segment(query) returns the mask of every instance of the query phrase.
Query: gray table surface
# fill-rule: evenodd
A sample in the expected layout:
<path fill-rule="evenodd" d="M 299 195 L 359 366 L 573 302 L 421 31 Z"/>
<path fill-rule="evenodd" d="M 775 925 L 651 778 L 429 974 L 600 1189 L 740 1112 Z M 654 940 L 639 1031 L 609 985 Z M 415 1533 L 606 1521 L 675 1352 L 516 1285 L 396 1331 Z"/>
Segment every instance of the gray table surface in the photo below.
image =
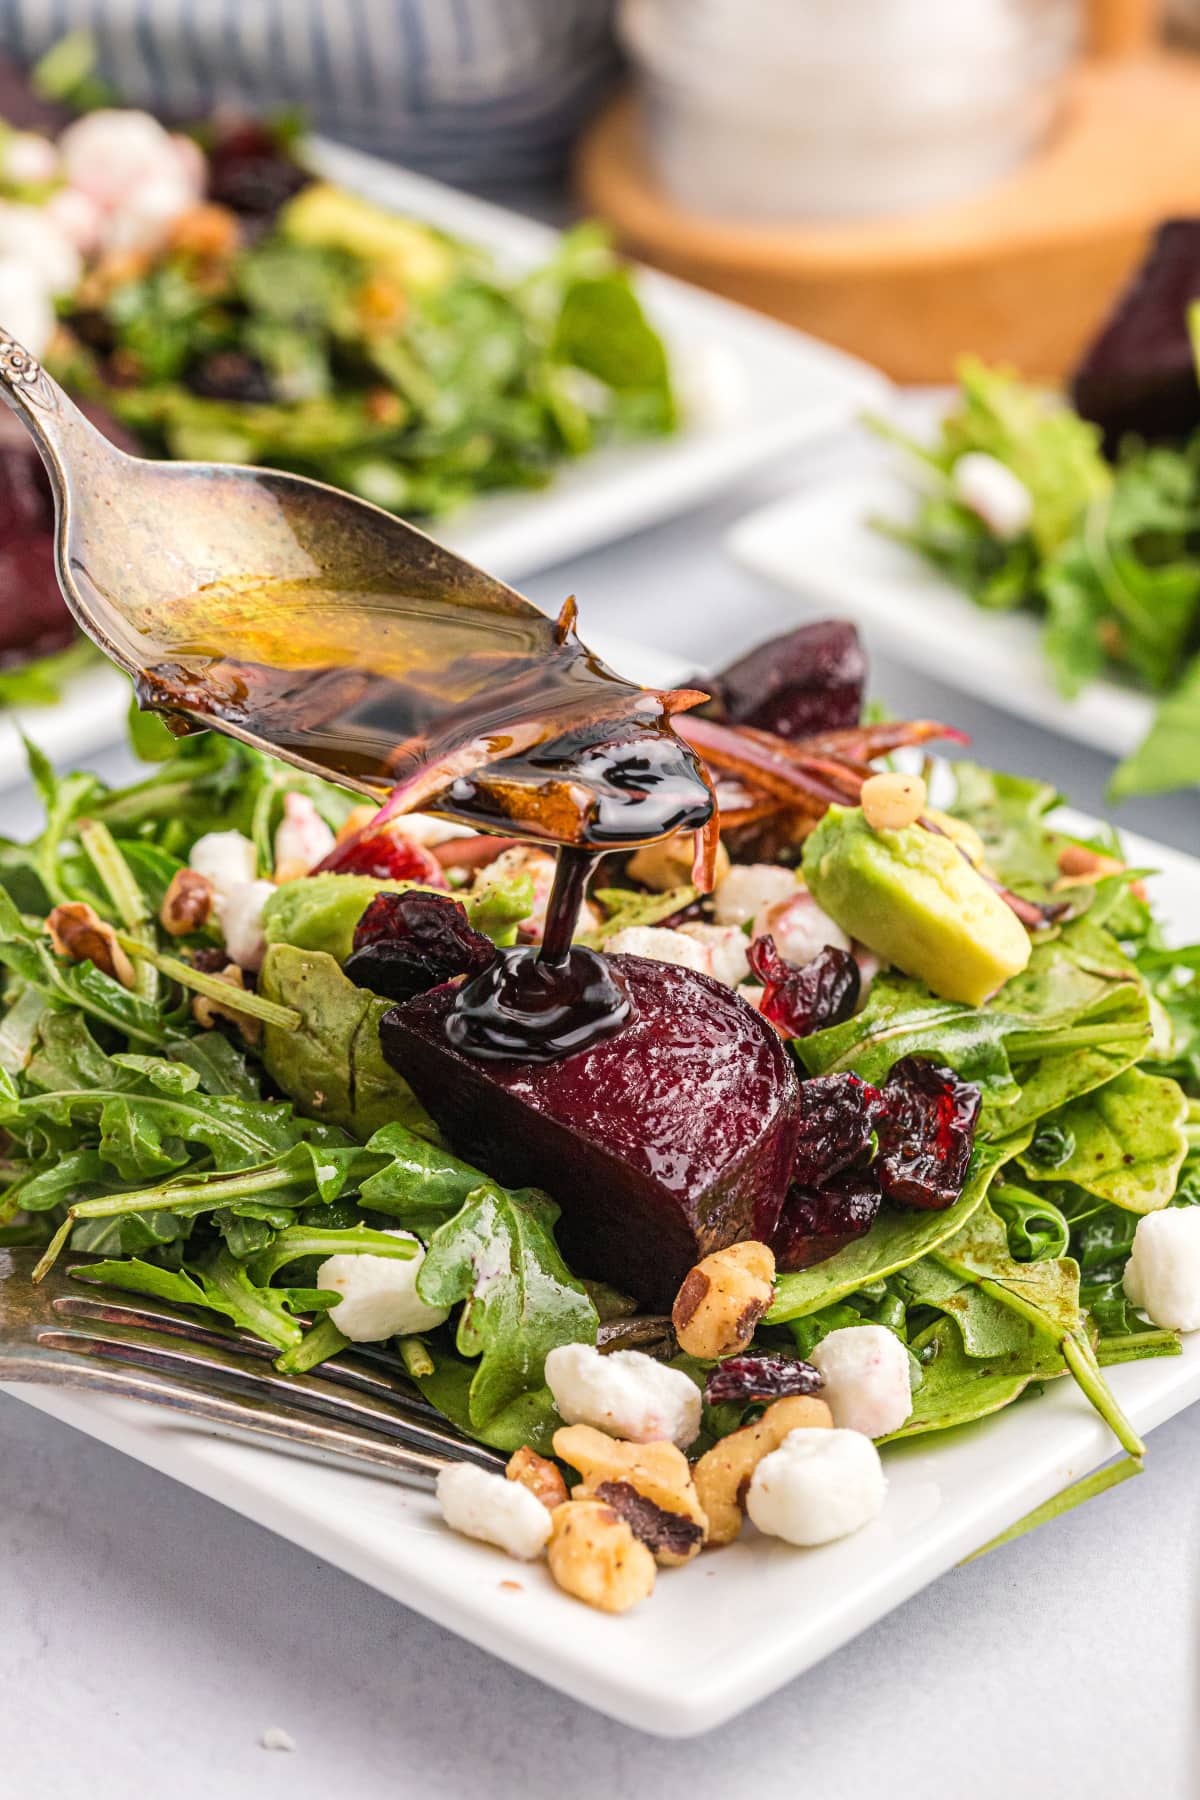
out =
<path fill-rule="evenodd" d="M 1114 1796 L 1179 1800 L 1197 1790 L 1196 1468 L 1200 1465 L 1200 1408 L 1154 1433 L 1146 1473 L 1095 1504 L 939 1581 L 825 1663 L 717 1734 L 688 1743 L 664 1743 L 613 1724 L 505 1666 L 259 1528 L 7 1397 L 0 1400 L 0 1800 L 200 1800 L 337 1795 L 339 1800 L 574 1795 L 578 1800 L 623 1793 L 888 1795 L 1105 1800 Z M 691 515 L 524 583 L 547 608 L 576 591 L 584 620 L 714 666 L 800 616 L 798 601 L 740 571 L 722 550 L 723 531 L 749 508 L 859 452 L 842 445 L 806 455 Z M 872 687 L 896 712 L 947 717 L 971 731 L 980 758 L 1054 779 L 1079 806 L 1102 809 L 1106 759 L 958 696 L 934 668 L 918 674 L 876 659 Z M 1120 822 L 1188 850 L 1196 847 L 1197 797 L 1189 795 L 1128 806 Z M 0 800 L 0 829 L 14 834 L 35 822 L 29 796 Z M 279 1725 L 296 1739 L 292 1755 L 262 1749 L 262 1732 Z M 126 764 L 119 750 L 91 761 L 115 779 Z"/>

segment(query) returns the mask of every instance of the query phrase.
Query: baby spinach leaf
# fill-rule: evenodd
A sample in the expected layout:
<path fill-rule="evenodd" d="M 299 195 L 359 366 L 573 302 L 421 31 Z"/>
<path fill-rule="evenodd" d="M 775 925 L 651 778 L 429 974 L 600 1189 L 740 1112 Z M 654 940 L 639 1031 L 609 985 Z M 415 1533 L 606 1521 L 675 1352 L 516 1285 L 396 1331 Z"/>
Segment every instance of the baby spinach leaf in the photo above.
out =
<path fill-rule="evenodd" d="M 328 954 L 275 943 L 268 949 L 258 988 L 266 997 L 292 1007 L 302 1018 L 297 1030 L 282 1031 L 268 1024 L 263 1035 L 262 1060 L 269 1074 L 298 1107 L 364 1138 L 386 1124 L 397 1121 L 419 1127 L 432 1125 L 407 1083 L 384 1060 L 379 1042 L 379 1022 L 392 1004 L 356 986 L 343 974 L 335 958 Z"/>
<path fill-rule="evenodd" d="M 552 1234 L 559 1211 L 547 1197 L 532 1189 L 508 1191 L 486 1182 L 472 1191 L 461 1210 L 432 1236 L 418 1279 L 418 1293 L 427 1304 L 446 1308 L 465 1301 L 456 1332 L 456 1347 L 461 1356 L 478 1360 L 469 1386 L 468 1409 L 471 1429 L 502 1447 L 516 1448 L 529 1421 L 530 1397 L 544 1390 L 543 1370 L 546 1354 L 559 1343 L 595 1343 L 599 1320 L 590 1298 L 562 1261 Z M 535 1411 L 546 1404 L 538 1397 Z"/>
<path fill-rule="evenodd" d="M 976 829 L 986 847 L 988 866 L 1005 885 L 1015 889 L 1048 888 L 1058 877 L 1057 851 L 1069 840 L 1047 824 L 1047 816 L 1060 801 L 1056 788 L 1040 780 L 994 771 L 966 761 L 954 763 L 956 794 L 950 812 Z"/>
<path fill-rule="evenodd" d="M 964 1079 L 977 1084 L 994 1108 L 1015 1103 L 1019 1093 L 1005 1049 L 1005 1038 L 1024 1028 L 1022 1021 L 935 997 L 918 981 L 892 974 L 877 976 L 864 1009 L 844 1023 L 794 1042 L 794 1052 L 807 1073 L 815 1076 L 849 1069 L 871 1083 L 882 1084 L 895 1061 L 914 1053 L 936 1054 L 938 1060 L 954 1068 Z"/>
<path fill-rule="evenodd" d="M 1073 1101 L 1055 1115 L 1055 1122 L 1073 1138 L 1072 1154 L 1048 1169 L 1039 1164 L 1034 1145 L 1020 1158 L 1024 1171 L 1032 1180 L 1069 1180 L 1093 1195 L 1139 1214 L 1167 1205 L 1173 1195 L 1188 1151 L 1186 1098 L 1176 1082 L 1132 1067 L 1092 1093 Z"/>
<path fill-rule="evenodd" d="M 1151 729 L 1143 741 L 1117 768 L 1108 789 L 1111 800 L 1120 801 L 1139 795 L 1168 792 L 1181 787 L 1200 785 L 1200 655 L 1189 662 L 1175 688 L 1160 701 Z"/>
<path fill-rule="evenodd" d="M 967 1350 L 958 1320 L 947 1315 L 934 1323 L 911 1345 L 921 1364 L 924 1380 L 914 1394 L 912 1414 L 903 1426 L 883 1442 L 901 1440 L 968 1423 L 1005 1408 L 1033 1383 L 1065 1374 L 1065 1365 L 1050 1338 L 1027 1326 L 1022 1346 L 997 1357 L 973 1358 Z"/>
<path fill-rule="evenodd" d="M 1037 1195 L 1009 1183 L 994 1185 L 991 1194 L 992 1208 L 1005 1224 L 1010 1252 L 1019 1261 L 1035 1261 L 1062 1256 L 1070 1248 L 1070 1228 L 1066 1219 L 1056 1206 L 1044 1195 Z"/>

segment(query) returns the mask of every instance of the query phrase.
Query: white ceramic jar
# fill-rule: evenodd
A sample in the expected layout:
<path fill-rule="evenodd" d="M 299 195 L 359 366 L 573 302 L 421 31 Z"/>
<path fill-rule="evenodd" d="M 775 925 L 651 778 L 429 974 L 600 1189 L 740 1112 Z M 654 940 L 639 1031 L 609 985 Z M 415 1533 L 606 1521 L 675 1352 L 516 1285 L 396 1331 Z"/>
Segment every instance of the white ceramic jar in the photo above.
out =
<path fill-rule="evenodd" d="M 695 213 L 744 221 L 827 219 L 896 214 L 962 198 L 1001 178 L 1038 144 L 1055 118 L 1064 77 L 1082 36 L 1080 0 L 621 0 L 620 25 L 625 44 L 640 74 L 652 158 L 659 179 L 675 201 Z"/>

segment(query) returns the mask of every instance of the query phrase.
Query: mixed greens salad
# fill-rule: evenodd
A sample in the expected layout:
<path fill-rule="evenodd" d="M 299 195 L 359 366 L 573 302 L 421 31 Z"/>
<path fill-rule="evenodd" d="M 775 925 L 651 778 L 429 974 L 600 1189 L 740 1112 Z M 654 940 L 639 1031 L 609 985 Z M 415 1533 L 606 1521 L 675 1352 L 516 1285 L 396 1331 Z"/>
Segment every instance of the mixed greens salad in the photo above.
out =
<path fill-rule="evenodd" d="M 334 831 L 352 821 L 352 797 L 214 734 L 172 743 L 152 719 L 139 721 L 141 750 L 162 757 L 131 785 L 113 790 L 85 771 L 60 777 L 30 748 L 46 824 L 30 843 L 0 842 L 0 963 L 7 973 L 0 1033 L 0 1245 L 92 1253 L 86 1278 L 214 1311 L 271 1343 L 284 1370 L 309 1369 L 346 1345 L 333 1317 L 339 1297 L 315 1279 L 325 1258 L 361 1254 L 401 1259 L 425 1247 L 416 1292 L 449 1322 L 402 1338 L 397 1348 L 423 1393 L 466 1433 L 500 1449 L 548 1451 L 561 1421 L 543 1369 L 556 1346 L 595 1343 L 599 1326 L 632 1314 L 633 1301 L 563 1262 L 550 1195 L 506 1188 L 462 1160 L 379 1050 L 378 1023 L 390 1004 L 343 973 L 360 915 L 376 895 L 411 883 L 280 867 L 277 832 L 297 797 Z M 913 1394 L 904 1439 L 982 1417 L 1069 1373 L 1135 1455 L 1141 1449 L 1105 1384 L 1103 1369 L 1131 1359 L 1179 1354 L 1178 1332 L 1146 1322 L 1121 1285 L 1137 1225 L 1148 1212 L 1200 1202 L 1200 948 L 1167 948 L 1136 870 L 1125 868 L 1114 837 L 1086 843 L 1056 829 L 1053 788 L 962 762 L 947 818 L 1016 895 L 1069 908 L 1038 934 L 1026 969 L 979 1006 L 946 999 L 895 967 L 878 970 L 856 1012 L 789 1045 L 804 1078 L 848 1072 L 880 1084 L 900 1058 L 933 1057 L 981 1095 L 972 1160 L 960 1196 L 946 1210 L 889 1207 L 830 1258 L 779 1276 L 753 1352 L 806 1358 L 834 1330 L 867 1322 L 883 1325 L 909 1353 Z M 257 978 L 230 970 L 218 922 L 164 930 L 164 906 L 198 841 L 217 832 L 248 839 L 258 880 L 282 875 L 261 909 L 265 950 Z M 536 870 L 508 854 L 449 874 L 474 929 L 510 944 L 538 906 Z M 653 890 L 618 876 L 593 895 L 588 942 L 700 914 L 694 889 Z M 701 1446 L 739 1427 L 756 1409 L 745 1400 L 705 1405 Z M 682 1354 L 675 1362 L 702 1387 L 712 1368 Z M 772 870 L 799 888 L 793 849 Z M 64 918 L 91 920 L 83 939 L 65 933 Z"/>
<path fill-rule="evenodd" d="M 82 38 L 61 43 L 27 81 L 0 64 L 0 312 L 6 327 L 86 405 L 97 425 L 125 449 L 176 458 L 271 465 L 327 481 L 410 518 L 439 517 L 488 491 L 542 488 L 563 463 L 607 444 L 670 435 L 679 418 L 666 349 L 602 228 L 585 224 L 564 235 L 541 266 L 514 272 L 483 249 L 313 177 L 295 121 L 210 121 L 183 132 L 114 102 L 90 78 L 90 45 Z M 87 651 L 76 647 L 53 573 L 53 510 L 48 483 L 28 437 L 0 426 L 0 706 L 52 702 Z"/>
<path fill-rule="evenodd" d="M 960 364 L 958 396 L 933 446 L 903 436 L 881 421 L 876 428 L 905 446 L 922 470 L 916 514 L 910 523 L 875 519 L 876 527 L 915 549 L 984 610 L 1034 609 L 1044 618 L 1043 648 L 1059 692 L 1070 698 L 1107 670 L 1117 671 L 1160 696 L 1157 715 L 1146 740 L 1118 767 L 1111 784 L 1114 800 L 1200 783 L 1200 438 L 1155 445 L 1127 436 L 1113 463 L 1103 456 L 1103 431 L 1053 394 L 1023 382 L 1013 371 L 968 358 Z M 984 458 L 1019 488 L 1001 485 L 999 510 L 989 504 L 993 490 Z"/>

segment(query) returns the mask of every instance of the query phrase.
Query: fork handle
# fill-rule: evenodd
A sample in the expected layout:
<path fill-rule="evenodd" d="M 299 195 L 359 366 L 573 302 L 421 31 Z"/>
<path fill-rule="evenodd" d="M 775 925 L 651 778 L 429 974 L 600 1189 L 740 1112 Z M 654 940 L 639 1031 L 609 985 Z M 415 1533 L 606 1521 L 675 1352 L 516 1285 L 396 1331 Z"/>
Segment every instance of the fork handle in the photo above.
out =
<path fill-rule="evenodd" d="M 222 1434 L 270 1440 L 272 1446 L 361 1469 L 365 1466 L 411 1486 L 431 1490 L 441 1469 L 451 1460 L 422 1452 L 348 1424 L 327 1422 L 272 1400 L 269 1408 L 247 1399 L 216 1393 L 176 1378 L 167 1379 L 140 1369 L 96 1361 L 67 1353 L 8 1346 L 0 1348 L 0 1383 L 34 1384 L 89 1391 L 161 1406 L 214 1428 Z"/>

